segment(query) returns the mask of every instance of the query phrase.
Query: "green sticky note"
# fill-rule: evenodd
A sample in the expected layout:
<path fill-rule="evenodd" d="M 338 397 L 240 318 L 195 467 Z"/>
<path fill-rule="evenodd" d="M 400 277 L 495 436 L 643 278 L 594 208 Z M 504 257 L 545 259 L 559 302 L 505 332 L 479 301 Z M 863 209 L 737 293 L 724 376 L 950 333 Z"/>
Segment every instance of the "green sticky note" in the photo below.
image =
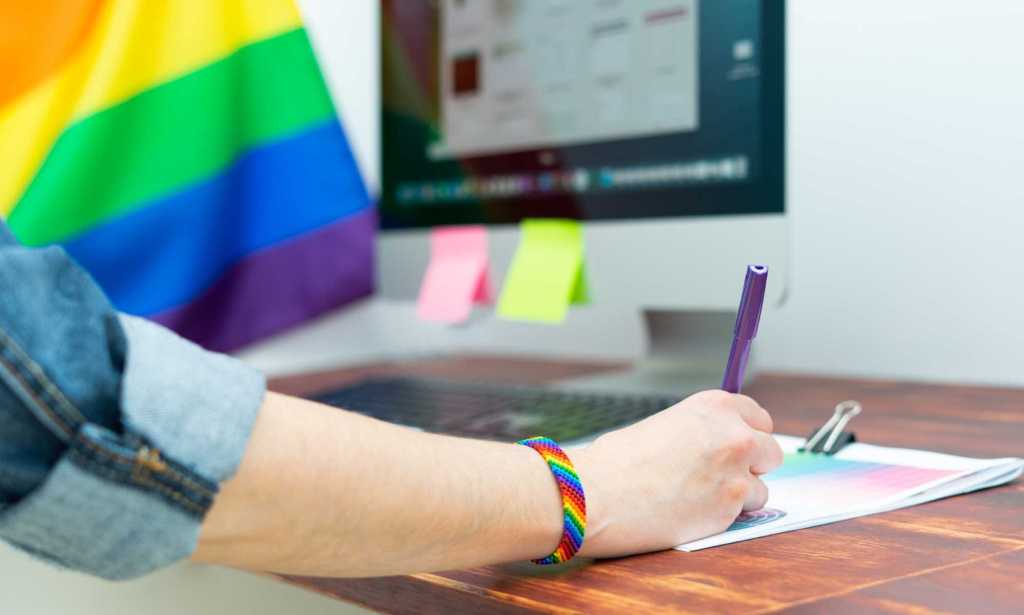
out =
<path fill-rule="evenodd" d="M 563 321 L 570 305 L 586 303 L 588 299 L 585 271 L 582 228 L 577 221 L 556 219 L 524 220 L 521 225 L 521 239 L 506 279 L 497 310 L 499 316 L 507 319 L 554 323 Z"/>

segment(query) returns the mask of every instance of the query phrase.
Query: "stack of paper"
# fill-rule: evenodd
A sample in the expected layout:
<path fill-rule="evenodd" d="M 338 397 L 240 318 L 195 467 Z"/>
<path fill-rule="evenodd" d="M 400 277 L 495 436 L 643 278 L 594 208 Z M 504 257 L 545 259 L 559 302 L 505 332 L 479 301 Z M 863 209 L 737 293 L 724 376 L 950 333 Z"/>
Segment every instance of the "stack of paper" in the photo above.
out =
<path fill-rule="evenodd" d="M 783 467 L 763 477 L 770 493 L 766 507 L 759 511 L 744 514 L 723 533 L 681 545 L 676 549 L 692 551 L 901 508 L 1006 483 L 1021 475 L 1024 461 L 1016 458 L 977 459 L 909 449 L 889 448 L 859 443 L 851 444 L 833 456 L 796 452 L 804 439 L 787 436 L 776 436 L 786 455 Z"/>

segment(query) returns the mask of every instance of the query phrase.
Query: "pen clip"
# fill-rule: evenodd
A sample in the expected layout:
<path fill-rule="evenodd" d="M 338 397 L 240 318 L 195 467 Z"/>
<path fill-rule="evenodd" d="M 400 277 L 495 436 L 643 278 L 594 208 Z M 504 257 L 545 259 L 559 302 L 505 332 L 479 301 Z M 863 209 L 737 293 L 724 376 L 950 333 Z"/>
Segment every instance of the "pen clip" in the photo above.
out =
<path fill-rule="evenodd" d="M 829 455 L 836 453 L 848 444 L 856 441 L 855 433 L 843 431 L 852 419 L 862 412 L 862 406 L 858 401 L 849 400 L 840 403 L 836 406 L 833 414 L 826 423 L 812 433 L 803 446 L 798 449 L 799 452 L 806 452 L 821 453 Z"/>

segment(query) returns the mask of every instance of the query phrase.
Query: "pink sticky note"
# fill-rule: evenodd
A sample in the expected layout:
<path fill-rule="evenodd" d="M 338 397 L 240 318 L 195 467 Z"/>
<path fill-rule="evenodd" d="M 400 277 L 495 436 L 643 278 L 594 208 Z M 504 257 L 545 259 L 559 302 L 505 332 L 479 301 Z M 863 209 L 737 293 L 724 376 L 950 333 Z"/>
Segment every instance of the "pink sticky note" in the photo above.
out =
<path fill-rule="evenodd" d="M 448 323 L 461 323 L 468 318 L 474 304 L 489 304 L 493 302 L 493 292 L 489 277 L 489 264 L 486 227 L 481 226 L 437 227 L 431 234 L 431 256 L 419 294 L 417 313 L 421 319 Z"/>

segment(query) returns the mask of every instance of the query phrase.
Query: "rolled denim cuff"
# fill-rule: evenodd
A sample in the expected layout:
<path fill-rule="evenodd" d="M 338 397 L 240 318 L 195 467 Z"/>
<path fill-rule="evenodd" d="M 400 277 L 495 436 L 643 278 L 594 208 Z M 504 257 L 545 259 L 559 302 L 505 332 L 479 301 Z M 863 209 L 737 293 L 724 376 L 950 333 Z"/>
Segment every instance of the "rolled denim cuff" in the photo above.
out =
<path fill-rule="evenodd" d="M 55 565 L 112 580 L 123 580 L 138 577 L 189 556 L 197 541 L 200 521 L 196 516 L 168 503 L 145 490 L 83 467 L 69 454 L 62 458 L 51 471 L 43 485 L 21 501 L 0 514 L 0 531 L 12 545 Z"/>
<path fill-rule="evenodd" d="M 233 476 L 241 460 L 265 392 L 265 378 L 260 372 L 229 356 L 210 352 L 147 320 L 121 314 L 121 322 L 129 342 L 127 360 L 122 383 L 122 421 L 127 430 L 142 435 L 167 457 L 175 460 L 208 479 L 219 483 Z"/>
<path fill-rule="evenodd" d="M 22 549 L 58 565 L 113 580 L 135 578 L 189 556 L 195 549 L 202 519 L 212 504 L 220 483 L 232 476 L 239 466 L 265 392 L 264 376 L 234 359 L 207 351 L 150 322 L 123 315 L 120 320 L 128 342 L 121 389 L 122 434 L 93 423 L 81 424 L 41 486 L 17 503 L 0 510 L 0 536 Z M 44 394 L 28 396 L 47 410 L 55 411 Z M 27 391 L 43 392 L 50 382 L 26 382 Z"/>

